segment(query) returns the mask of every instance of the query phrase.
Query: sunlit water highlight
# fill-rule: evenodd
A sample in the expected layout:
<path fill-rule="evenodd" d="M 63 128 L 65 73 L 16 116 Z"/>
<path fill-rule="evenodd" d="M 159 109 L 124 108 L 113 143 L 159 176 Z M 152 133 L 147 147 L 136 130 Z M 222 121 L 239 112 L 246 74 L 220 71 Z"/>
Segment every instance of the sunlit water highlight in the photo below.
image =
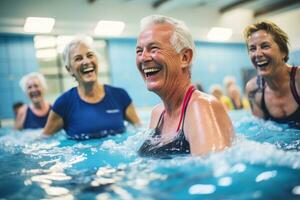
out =
<path fill-rule="evenodd" d="M 67 139 L 62 131 L 51 138 L 40 138 L 40 130 L 18 132 L 8 128 L 0 130 L 0 199 L 126 199 L 161 200 L 174 199 L 220 199 L 224 200 L 229 199 L 237 200 L 254 199 L 300 199 L 300 130 L 292 129 L 286 126 L 259 120 L 244 112 L 234 112 L 230 114 L 233 121 L 237 136 L 233 146 L 222 152 L 214 153 L 202 157 L 178 156 L 171 159 L 155 159 L 138 157 L 137 150 L 150 132 L 142 129 L 136 130 L 130 127 L 125 134 L 108 137 L 104 139 L 97 139 L 82 141 L 76 141 Z"/>

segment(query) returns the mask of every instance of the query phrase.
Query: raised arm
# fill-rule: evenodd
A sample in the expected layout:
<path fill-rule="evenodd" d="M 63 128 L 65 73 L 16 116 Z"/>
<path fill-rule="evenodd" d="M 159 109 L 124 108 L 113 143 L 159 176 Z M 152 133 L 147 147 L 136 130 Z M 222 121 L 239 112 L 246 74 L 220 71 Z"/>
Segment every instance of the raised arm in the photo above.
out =
<path fill-rule="evenodd" d="M 126 108 L 125 114 L 126 120 L 130 122 L 131 124 L 136 125 L 140 125 L 141 123 L 139 118 L 136 112 L 135 108 L 132 103 Z"/>
<path fill-rule="evenodd" d="M 57 114 L 53 111 L 51 109 L 47 122 L 43 131 L 43 134 L 48 136 L 52 135 L 62 129 L 64 125 L 63 119 Z"/>
<path fill-rule="evenodd" d="M 23 128 L 23 126 L 25 119 L 28 106 L 26 105 L 25 105 L 21 107 L 17 113 L 15 121 L 14 128 L 18 130 L 22 130 Z"/>
<path fill-rule="evenodd" d="M 190 144 L 191 155 L 203 155 L 210 152 L 214 151 L 218 151 L 223 149 L 231 145 L 232 140 L 234 136 L 234 132 L 232 124 L 230 119 L 221 103 L 213 97 L 200 95 L 198 93 L 194 94 L 188 107 L 185 121 L 184 130 L 186 137 Z"/>

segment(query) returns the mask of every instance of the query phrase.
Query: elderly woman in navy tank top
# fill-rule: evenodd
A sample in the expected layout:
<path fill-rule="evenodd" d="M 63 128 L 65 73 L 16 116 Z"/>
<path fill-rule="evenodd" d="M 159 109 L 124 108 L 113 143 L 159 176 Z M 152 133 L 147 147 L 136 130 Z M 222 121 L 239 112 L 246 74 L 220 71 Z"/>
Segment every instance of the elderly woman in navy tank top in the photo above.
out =
<path fill-rule="evenodd" d="M 151 156 L 163 156 L 173 154 L 183 154 L 202 155 L 212 151 L 219 151 L 231 145 L 231 141 L 234 135 L 232 124 L 222 104 L 214 97 L 199 91 L 191 84 L 191 67 L 193 58 L 195 55 L 195 45 L 192 37 L 184 23 L 178 20 L 168 17 L 157 15 L 145 17 L 141 22 L 142 29 L 137 41 L 136 52 L 136 59 L 137 67 L 146 83 L 147 89 L 154 92 L 162 99 L 162 103 L 158 105 L 153 109 L 151 117 L 150 126 L 154 131 L 150 138 L 144 142 L 139 151 L 140 155 Z"/>
<path fill-rule="evenodd" d="M 257 71 L 257 76 L 251 79 L 246 86 L 246 91 L 250 101 L 253 114 L 258 117 L 268 120 L 272 120 L 279 123 L 286 123 L 295 128 L 300 128 L 300 74 L 298 68 L 299 67 L 291 66 L 287 63 L 289 57 L 288 38 L 287 34 L 274 23 L 267 21 L 261 21 L 248 26 L 245 30 L 245 39 L 247 44 L 249 56 L 253 65 Z"/>
<path fill-rule="evenodd" d="M 27 95 L 31 102 L 31 104 L 22 106 L 16 114 L 15 128 L 19 130 L 24 129 L 35 129 L 44 128 L 51 108 L 50 103 L 47 102 L 44 97 L 47 87 L 46 81 L 43 75 L 37 72 L 32 72 L 22 77 L 20 81 L 20 85 L 22 89 Z"/>
<path fill-rule="evenodd" d="M 96 52 L 92 47 L 89 41 L 85 38 L 76 38 L 67 45 L 64 51 L 63 56 L 66 68 L 70 75 L 76 79 L 78 86 L 72 88 L 64 93 L 56 100 L 50 113 L 49 118 L 44 130 L 44 135 L 51 135 L 62 129 L 64 129 L 69 137 L 75 139 L 84 139 L 102 137 L 113 134 L 125 132 L 125 126 L 124 121 L 126 120 L 135 125 L 140 123 L 131 99 L 125 90 L 123 89 L 100 83 L 98 79 L 99 64 Z"/>

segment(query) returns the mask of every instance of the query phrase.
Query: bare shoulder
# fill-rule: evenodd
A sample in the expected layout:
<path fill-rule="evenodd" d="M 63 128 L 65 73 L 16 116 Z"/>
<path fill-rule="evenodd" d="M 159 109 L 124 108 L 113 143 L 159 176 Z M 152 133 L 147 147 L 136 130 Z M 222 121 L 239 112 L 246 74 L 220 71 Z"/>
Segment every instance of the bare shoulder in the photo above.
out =
<path fill-rule="evenodd" d="M 258 89 L 257 81 L 257 77 L 254 77 L 248 81 L 245 88 L 246 89 L 246 93 L 248 94 Z"/>
<path fill-rule="evenodd" d="M 154 107 L 152 110 L 151 115 L 160 115 L 163 111 L 164 109 L 163 104 L 158 104 L 155 106 Z"/>
<path fill-rule="evenodd" d="M 150 122 L 149 124 L 149 128 L 155 128 L 159 118 L 164 109 L 163 104 L 159 104 L 157 105 L 152 109 Z"/>
<path fill-rule="evenodd" d="M 198 91 L 195 91 L 193 95 L 189 104 L 189 106 L 193 108 L 192 111 L 192 112 L 196 110 L 208 110 L 223 109 L 223 106 L 220 101 L 219 101 L 213 96 L 209 94 Z"/>

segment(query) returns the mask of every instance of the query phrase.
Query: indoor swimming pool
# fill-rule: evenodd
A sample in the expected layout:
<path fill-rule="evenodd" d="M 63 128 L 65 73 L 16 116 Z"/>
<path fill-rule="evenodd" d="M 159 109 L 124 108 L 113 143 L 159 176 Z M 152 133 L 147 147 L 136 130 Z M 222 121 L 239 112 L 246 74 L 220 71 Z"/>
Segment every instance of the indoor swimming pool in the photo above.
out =
<path fill-rule="evenodd" d="M 237 135 L 233 145 L 224 151 L 207 155 L 202 157 L 180 156 L 168 159 L 143 158 L 137 155 L 137 150 L 150 132 L 144 128 L 136 129 L 129 127 L 126 133 L 101 139 L 95 139 L 82 141 L 68 140 L 63 132 L 49 138 L 39 138 L 40 130 L 19 132 L 8 128 L 0 128 L 0 199 L 95 199 L 104 200 L 108 199 L 121 200 L 187 200 L 198 199 L 215 200 L 219 199 L 226 200 L 269 199 L 300 199 L 300 130 L 292 129 L 286 126 L 260 120 L 253 117 L 247 112 L 236 111 L 230 113 Z"/>

